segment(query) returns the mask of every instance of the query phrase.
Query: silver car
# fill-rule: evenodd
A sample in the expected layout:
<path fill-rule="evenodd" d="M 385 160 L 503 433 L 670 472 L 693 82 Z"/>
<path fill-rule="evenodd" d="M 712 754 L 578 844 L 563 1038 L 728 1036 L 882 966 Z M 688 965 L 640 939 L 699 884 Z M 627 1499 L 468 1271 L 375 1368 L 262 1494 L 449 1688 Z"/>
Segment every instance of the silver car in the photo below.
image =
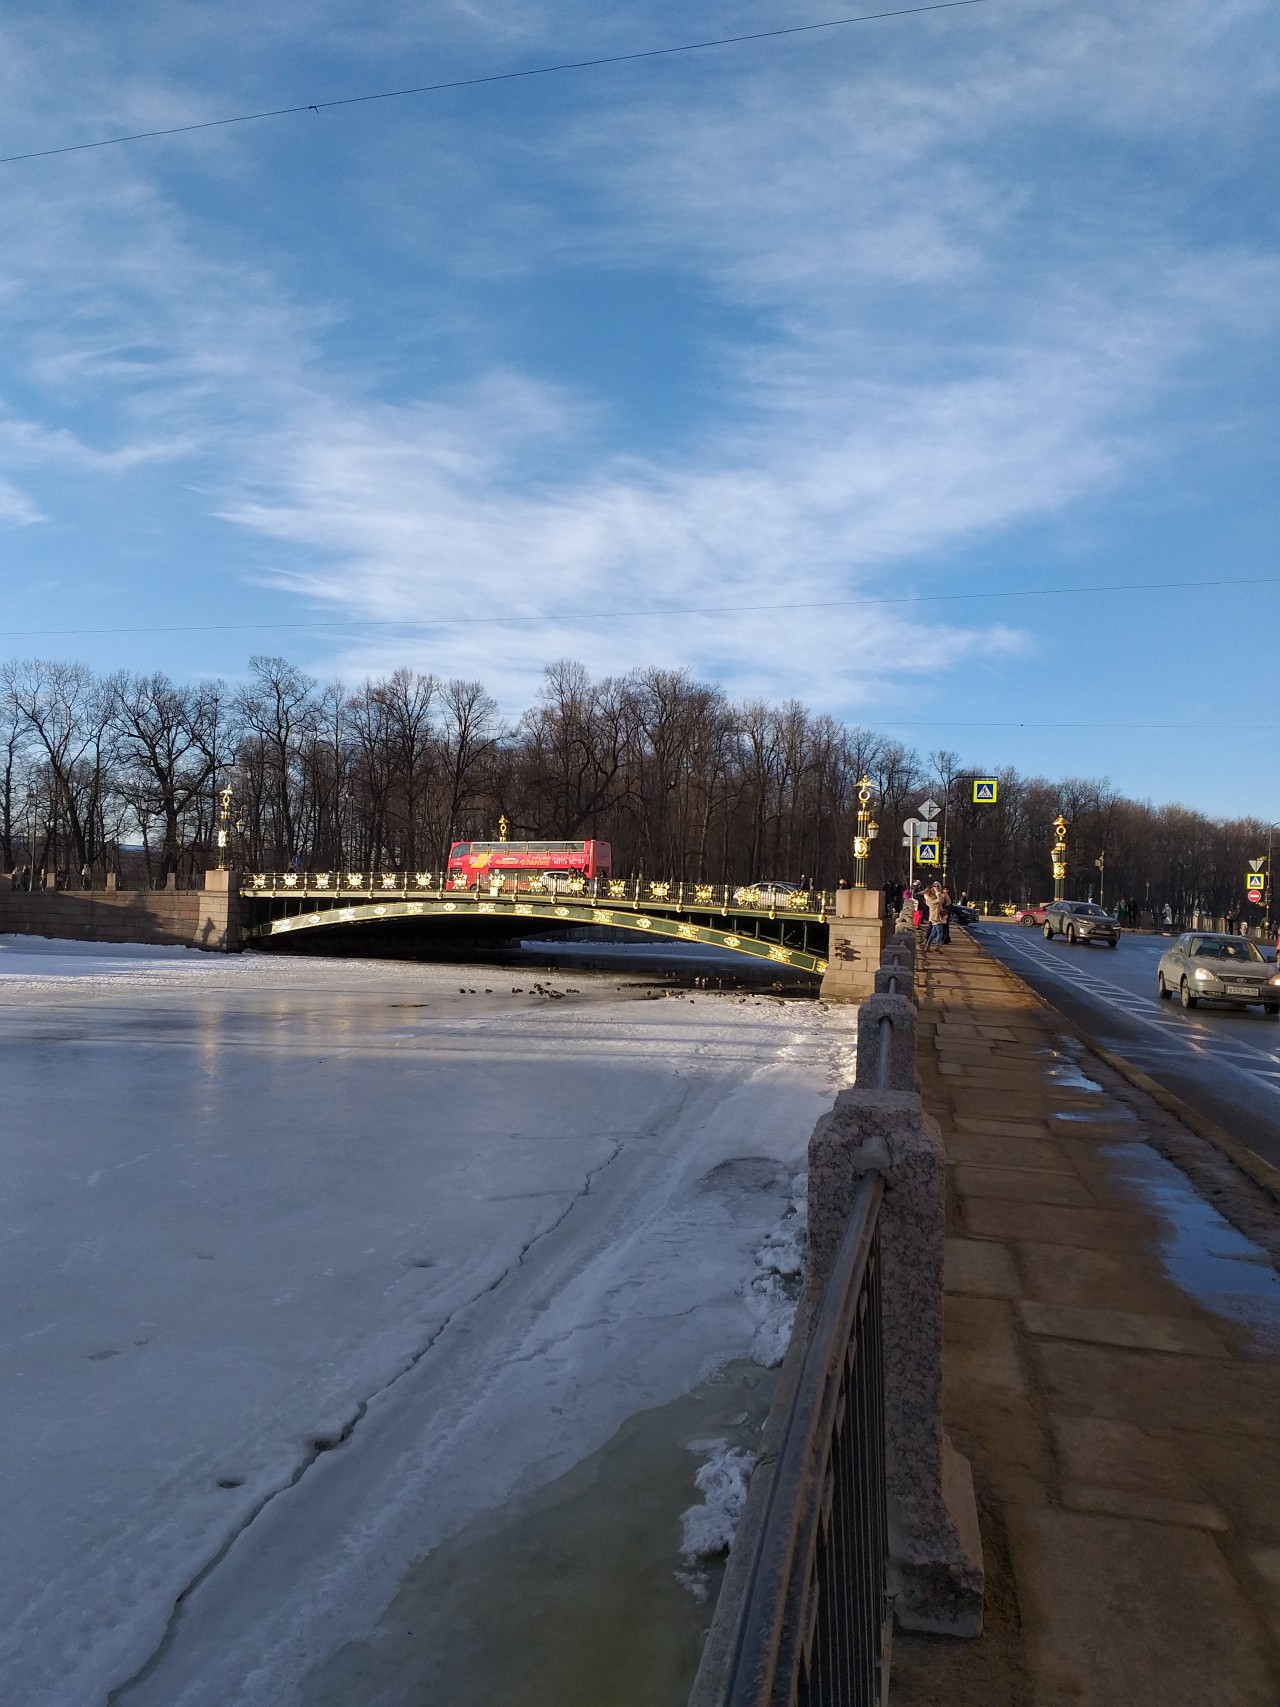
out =
<path fill-rule="evenodd" d="M 1120 934 L 1119 923 L 1100 906 L 1092 902 L 1054 901 L 1045 908 L 1043 936 L 1050 941 L 1059 931 L 1070 945 L 1104 941 L 1113 949 L 1117 946 Z"/>
<path fill-rule="evenodd" d="M 792 905 L 792 897 L 801 893 L 797 885 L 781 880 L 762 880 L 759 884 L 739 886 L 734 892 L 733 898 L 736 905 L 774 909 L 786 908 Z"/>
<path fill-rule="evenodd" d="M 1178 937 L 1160 959 L 1158 970 L 1158 992 L 1161 999 L 1170 999 L 1177 993 L 1184 1009 L 1194 1009 L 1201 1000 L 1219 1001 L 1238 1006 L 1261 1004 L 1269 1017 L 1280 1015 L 1280 975 L 1275 964 L 1264 957 L 1254 943 L 1243 937 L 1223 933 L 1189 932 Z"/>

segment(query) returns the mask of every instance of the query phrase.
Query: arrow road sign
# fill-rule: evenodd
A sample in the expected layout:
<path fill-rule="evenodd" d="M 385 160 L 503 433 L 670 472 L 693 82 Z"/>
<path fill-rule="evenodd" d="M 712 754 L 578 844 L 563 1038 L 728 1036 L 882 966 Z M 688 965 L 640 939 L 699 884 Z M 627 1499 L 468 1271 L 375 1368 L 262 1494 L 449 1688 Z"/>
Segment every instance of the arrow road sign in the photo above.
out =
<path fill-rule="evenodd" d="M 925 820 L 931 822 L 936 819 L 941 811 L 940 805 L 931 798 L 920 804 L 918 811 Z"/>

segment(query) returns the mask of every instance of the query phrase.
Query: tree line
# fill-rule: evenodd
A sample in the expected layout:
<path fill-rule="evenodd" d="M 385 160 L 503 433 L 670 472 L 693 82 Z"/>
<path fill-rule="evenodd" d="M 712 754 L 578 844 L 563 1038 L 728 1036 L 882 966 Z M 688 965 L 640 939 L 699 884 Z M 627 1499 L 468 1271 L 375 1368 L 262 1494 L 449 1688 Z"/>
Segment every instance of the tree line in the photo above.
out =
<path fill-rule="evenodd" d="M 163 673 L 99 675 L 79 663 L 15 659 L 0 669 L 0 832 L 4 867 L 102 874 L 134 865 L 146 883 L 193 879 L 215 862 L 219 791 L 232 788 L 232 863 L 244 870 L 441 870 L 453 840 L 493 838 L 503 814 L 513 839 L 601 839 L 612 843 L 614 872 L 729 884 L 771 877 L 829 887 L 852 878 L 859 778 L 869 777 L 880 835 L 873 845 L 868 882 L 897 882 L 908 872 L 900 825 L 928 795 L 938 802 L 952 891 L 999 902 L 1038 900 L 1051 893 L 1052 820 L 1061 812 L 1068 822 L 1068 894 L 1219 913 L 1242 910 L 1247 863 L 1268 853 L 1265 820 L 1217 821 L 1184 806 L 1135 802 L 1098 780 L 1026 778 L 1009 769 L 967 765 L 946 749 L 923 755 L 892 738 L 789 702 L 737 702 L 683 670 L 646 669 L 596 680 L 574 661 L 549 665 L 535 703 L 516 720 L 505 719 L 482 683 L 400 669 L 354 687 L 317 681 L 282 658 L 255 656 L 239 689 L 214 681 L 176 683 Z M 970 783 L 974 774 L 998 778 L 998 804 L 975 806 Z"/>

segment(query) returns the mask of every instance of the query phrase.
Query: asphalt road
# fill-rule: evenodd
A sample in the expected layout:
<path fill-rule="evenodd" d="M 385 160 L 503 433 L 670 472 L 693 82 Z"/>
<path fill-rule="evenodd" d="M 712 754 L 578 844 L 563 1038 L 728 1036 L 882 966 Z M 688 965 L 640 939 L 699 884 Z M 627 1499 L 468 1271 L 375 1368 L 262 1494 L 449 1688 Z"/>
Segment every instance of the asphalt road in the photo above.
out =
<path fill-rule="evenodd" d="M 1048 943 L 1039 930 L 988 921 L 972 928 L 974 937 L 1066 1016 L 1275 1166 L 1280 1166 L 1280 1021 L 1264 1017 L 1261 1010 L 1201 1006 L 1188 1014 L 1174 1002 L 1160 1002 L 1156 990 L 1157 963 L 1173 938 L 1126 934 L 1115 951 L 1102 946 L 1068 947 L 1060 937 Z"/>

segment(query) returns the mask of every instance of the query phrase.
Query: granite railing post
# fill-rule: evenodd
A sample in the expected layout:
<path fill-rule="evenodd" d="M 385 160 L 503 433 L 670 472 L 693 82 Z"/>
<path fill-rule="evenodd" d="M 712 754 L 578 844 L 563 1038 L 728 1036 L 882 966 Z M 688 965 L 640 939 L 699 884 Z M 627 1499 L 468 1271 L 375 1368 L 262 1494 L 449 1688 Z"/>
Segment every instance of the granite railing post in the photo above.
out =
<path fill-rule="evenodd" d="M 196 946 L 224 952 L 233 952 L 241 948 L 241 910 L 238 873 L 223 869 L 205 871 L 202 888 L 199 919 L 196 934 Z"/>
<path fill-rule="evenodd" d="M 820 993 L 824 1001 L 835 1003 L 856 1003 L 871 994 L 888 923 L 883 916 L 883 896 L 881 891 L 862 888 L 846 888 L 836 892 L 834 913 L 828 916 L 828 965 L 821 982 Z"/>
<path fill-rule="evenodd" d="M 917 1009 L 914 994 L 877 992 L 859 1007 L 857 1066 L 854 1088 L 841 1092 L 810 1138 L 805 1319 L 813 1321 L 862 1177 L 871 1170 L 882 1174 L 887 1186 L 880 1213 L 891 1585 L 901 1628 L 962 1636 L 981 1634 L 984 1568 L 969 1464 L 954 1450 L 942 1427 L 942 1337 L 945 1158 L 938 1125 L 923 1109 L 915 1063 Z M 915 950 L 895 938 L 886 948 L 881 973 L 913 973 Z"/>

